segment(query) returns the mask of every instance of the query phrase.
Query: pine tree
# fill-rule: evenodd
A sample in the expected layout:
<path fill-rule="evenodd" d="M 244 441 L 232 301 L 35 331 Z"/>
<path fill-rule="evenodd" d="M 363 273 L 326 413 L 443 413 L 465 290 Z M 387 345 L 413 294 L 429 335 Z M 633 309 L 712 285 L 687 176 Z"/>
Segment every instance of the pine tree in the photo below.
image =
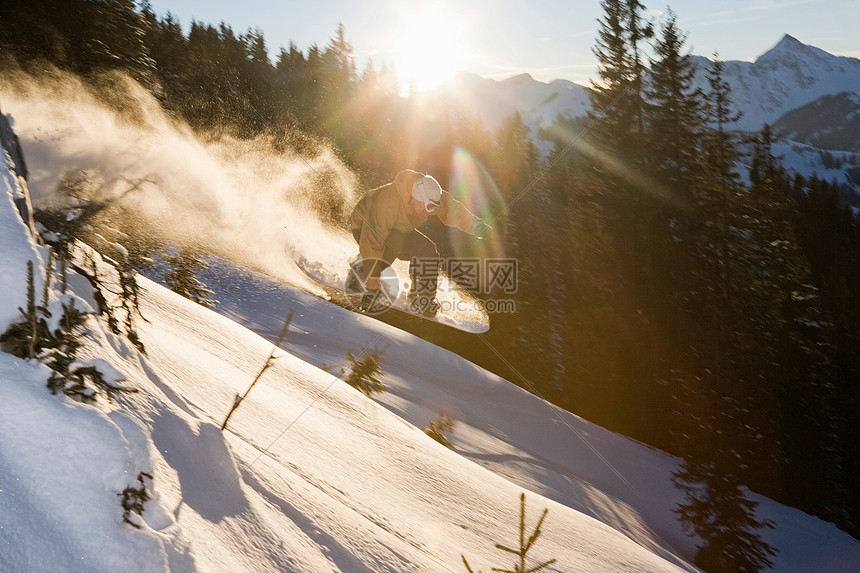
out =
<path fill-rule="evenodd" d="M 755 514 L 757 503 L 748 498 L 742 484 L 746 458 L 735 448 L 737 428 L 737 402 L 726 396 L 717 377 L 700 376 L 694 381 L 681 386 L 676 397 L 683 421 L 679 431 L 685 436 L 683 461 L 673 477 L 674 484 L 684 492 L 684 501 L 674 509 L 686 534 L 698 537 L 699 543 L 694 563 L 709 573 L 743 571 L 753 573 L 769 567 L 776 550 L 760 537 L 759 530 L 774 527 L 770 521 L 758 519 Z"/>
<path fill-rule="evenodd" d="M 644 132 L 644 84 L 643 80 L 646 70 L 645 59 L 642 54 L 643 50 L 642 44 L 654 36 L 653 24 L 641 15 L 645 10 L 645 6 L 638 0 L 626 0 L 626 12 L 630 46 L 632 55 L 631 63 L 632 67 L 632 97 L 634 117 L 637 123 L 636 127 L 639 133 Z"/>
<path fill-rule="evenodd" d="M 668 183 L 676 194 L 688 190 L 696 170 L 696 160 L 699 155 L 700 133 L 703 125 L 701 92 L 693 86 L 695 71 L 691 63 L 690 54 L 682 52 L 687 37 L 677 28 L 676 15 L 670 9 L 667 18 L 661 28 L 661 34 L 654 45 L 655 57 L 652 62 L 649 84 L 646 90 L 648 101 L 647 113 L 649 134 L 653 143 L 649 151 L 653 159 L 652 168 L 658 171 L 664 184 Z"/>
<path fill-rule="evenodd" d="M 144 41 L 150 47 L 150 55 L 155 63 L 155 70 L 160 84 L 159 89 L 154 92 L 166 110 L 176 113 L 182 112 L 188 89 L 185 77 L 187 62 L 189 56 L 187 40 L 183 34 L 180 22 L 169 12 L 164 19 L 159 20 L 147 4 L 141 13 L 146 23 L 144 27 L 145 35 Z"/>
<path fill-rule="evenodd" d="M 137 10 L 134 0 L 44 0 L 36 3 L 23 0 L 5 0 L 0 6 L 0 46 L 23 62 L 42 58 L 62 68 L 83 74 L 116 69 L 123 70 L 145 86 L 154 87 L 154 64 L 144 41 L 146 21 Z"/>
<path fill-rule="evenodd" d="M 492 156 L 492 165 L 495 176 L 495 180 L 503 196 L 507 197 L 509 206 L 513 209 L 537 173 L 537 151 L 529 135 L 528 127 L 524 123 L 522 115 L 517 111 L 505 120 L 496 140 L 496 144 Z"/>
<path fill-rule="evenodd" d="M 496 548 L 517 557 L 511 569 L 492 568 L 492 571 L 503 573 L 535 573 L 555 563 L 556 558 L 533 566 L 527 566 L 528 554 L 542 534 L 541 528 L 549 510 L 545 509 L 531 534 L 527 536 L 526 523 L 526 496 L 523 492 L 520 497 L 519 538 L 518 548 L 512 548 L 497 543 Z M 465 556 L 460 555 L 468 573 L 474 573 Z"/>
<path fill-rule="evenodd" d="M 211 299 L 210 296 L 215 293 L 207 288 L 197 277 L 198 272 L 209 267 L 205 261 L 201 259 L 199 253 L 194 249 L 183 246 L 176 255 L 167 255 L 163 257 L 165 262 L 171 269 L 163 275 L 165 284 L 173 291 L 203 306 L 210 308 L 216 305 L 217 301 Z"/>
<path fill-rule="evenodd" d="M 357 357 L 350 352 L 347 353 L 347 357 L 350 363 L 348 368 L 341 370 L 344 382 L 348 384 L 368 396 L 377 393 L 384 392 L 386 388 L 380 377 L 383 373 L 381 368 L 382 356 L 382 351 L 371 349 L 366 349 Z"/>
<path fill-rule="evenodd" d="M 691 306 L 699 314 L 700 320 L 710 319 L 705 327 L 710 344 L 699 344 L 710 349 L 713 360 L 710 368 L 718 372 L 717 379 L 730 377 L 727 364 L 729 357 L 738 350 L 737 341 L 731 341 L 732 330 L 730 326 L 736 319 L 734 302 L 738 297 L 743 272 L 739 267 L 739 239 L 737 231 L 747 225 L 739 208 L 744 191 L 736 167 L 739 160 L 739 154 L 732 135 L 725 127 L 740 118 L 740 114 L 733 111 L 729 86 L 723 79 L 723 63 L 717 57 L 708 72 L 709 89 L 704 95 L 705 128 L 703 132 L 698 166 L 699 176 L 692 186 L 691 214 L 687 217 L 688 267 L 691 271 L 684 284 L 694 302 Z"/>
<path fill-rule="evenodd" d="M 271 64 L 265 39 L 263 34 L 259 29 L 255 29 L 242 36 L 240 40 L 245 44 L 245 58 L 242 64 L 242 71 L 244 80 L 239 90 L 243 100 L 241 104 L 246 121 L 246 135 L 252 136 L 263 131 L 272 129 L 275 125 L 273 121 L 277 112 L 274 103 L 274 89 L 275 67 Z"/>
<path fill-rule="evenodd" d="M 601 142 L 620 152 L 629 152 L 642 145 L 637 135 L 644 131 L 644 107 L 643 80 L 645 65 L 642 53 L 642 43 L 653 36 L 653 26 L 641 16 L 644 6 L 637 0 L 602 0 L 601 5 L 605 14 L 599 21 L 598 37 L 593 51 L 598 61 L 598 74 L 600 81 L 592 81 L 591 99 L 592 115 L 596 122 L 595 129 Z"/>
<path fill-rule="evenodd" d="M 778 460 L 783 472 L 783 490 L 777 494 L 806 509 L 815 506 L 837 514 L 839 483 L 839 463 L 836 457 L 840 440 L 836 422 L 838 418 L 832 380 L 836 374 L 832 367 L 831 323 L 823 309 L 820 293 L 814 282 L 808 258 L 801 248 L 795 225 L 800 218 L 797 197 L 788 178 L 772 152 L 772 135 L 767 126 L 756 139 L 753 151 L 750 195 L 753 238 L 758 248 L 752 261 L 759 269 L 755 286 L 760 315 L 755 325 L 759 348 L 765 360 L 762 368 L 769 376 L 769 389 L 758 399 L 769 402 L 770 409 L 762 409 L 775 445 L 772 456 Z M 822 495 L 810 495 L 810 491 L 821 491 Z M 819 468 L 830 468 L 822 473 Z"/>
<path fill-rule="evenodd" d="M 758 503 L 748 499 L 739 483 L 737 475 L 726 471 L 734 462 L 735 453 L 731 451 L 720 451 L 727 459 L 705 463 L 685 461 L 680 471 L 675 474 L 676 485 L 685 491 L 687 501 L 676 510 L 686 531 L 697 536 L 701 540 L 694 563 L 709 573 L 756 572 L 772 567 L 771 557 L 775 556 L 776 550 L 762 539 L 757 532 L 760 528 L 773 528 L 772 522 L 759 520 L 755 516 L 755 509 Z"/>
<path fill-rule="evenodd" d="M 641 284 L 647 299 L 656 300 L 654 269 L 654 248 L 650 232 L 656 228 L 659 232 L 662 219 L 657 208 L 658 195 L 652 194 L 657 184 L 647 179 L 648 165 L 646 151 L 650 142 L 646 139 L 645 110 L 643 80 L 645 67 L 643 59 L 643 42 L 653 36 L 653 27 L 642 16 L 644 6 L 636 0 L 603 0 L 604 11 L 594 52 L 598 59 L 598 74 L 601 80 L 592 82 L 590 118 L 592 122 L 587 141 L 591 149 L 587 159 L 591 170 L 590 181 L 600 193 L 614 219 L 611 224 L 620 251 L 628 253 L 629 259 L 618 263 L 632 266 L 628 271 L 633 284 Z"/>
<path fill-rule="evenodd" d="M 624 0 L 603 0 L 601 4 L 604 14 L 593 51 L 598 61 L 598 73 L 600 81 L 592 81 L 590 96 L 592 115 L 596 122 L 595 129 L 599 134 L 601 140 L 615 141 L 616 145 L 622 145 L 627 134 L 632 130 L 634 122 L 634 107 L 631 102 L 633 75 L 631 49 L 626 36 L 626 8 Z"/>

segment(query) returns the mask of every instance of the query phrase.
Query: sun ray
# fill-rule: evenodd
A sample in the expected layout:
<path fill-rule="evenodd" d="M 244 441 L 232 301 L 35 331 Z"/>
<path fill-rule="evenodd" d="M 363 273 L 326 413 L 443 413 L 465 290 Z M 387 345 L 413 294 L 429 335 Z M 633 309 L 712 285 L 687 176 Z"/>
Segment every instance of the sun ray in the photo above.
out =
<path fill-rule="evenodd" d="M 505 210 L 504 198 L 493 179 L 480 161 L 463 148 L 456 147 L 454 151 L 449 189 L 453 195 L 463 201 L 467 208 L 486 222 L 494 221 L 497 215 Z M 494 241 L 492 247 L 495 252 L 484 252 L 484 256 L 504 257 L 501 241 Z M 501 220 L 496 223 L 501 226 Z"/>

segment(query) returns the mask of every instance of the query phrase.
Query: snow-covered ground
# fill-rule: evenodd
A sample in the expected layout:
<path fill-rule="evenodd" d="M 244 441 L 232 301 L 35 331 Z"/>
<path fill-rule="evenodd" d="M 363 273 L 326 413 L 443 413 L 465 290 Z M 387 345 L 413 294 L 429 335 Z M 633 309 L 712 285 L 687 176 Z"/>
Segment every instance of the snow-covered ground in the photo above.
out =
<path fill-rule="evenodd" d="M 353 572 L 465 571 L 462 554 L 476 571 L 512 565 L 495 544 L 516 545 L 520 493 L 527 493 L 527 526 L 533 527 L 543 508 L 550 510 L 540 539 L 531 553 L 532 563 L 558 559 L 547 571 L 689 571 L 695 543 L 683 535 L 672 511 L 679 498 L 670 478 L 679 460 L 566 413 L 452 353 L 368 317 L 353 314 L 288 283 L 221 261 L 201 276 L 220 302 L 213 312 L 198 306 L 143 277 L 142 315 L 136 324 L 146 355 L 91 316 L 87 323 L 91 335 L 80 353 L 83 359 L 101 358 L 125 375 L 125 384 L 139 391 L 87 405 L 47 391 L 48 367 L 0 352 L 0 572 L 212 571 Z M 778 549 L 776 571 L 852 571 L 860 564 L 860 543 L 830 524 L 761 497 L 759 516 L 777 523 L 764 537 Z M 35 260 L 37 275 L 44 271 L 47 252 L 30 238 L 13 205 L 12 194 L 18 185 L 5 156 L 0 169 L 0 331 L 4 331 L 26 304 L 26 261 Z M 382 350 L 385 392 L 369 399 L 339 380 L 349 351 L 357 355 L 370 348 Z M 63 147 L 70 139 L 30 131 L 23 146 L 40 150 L 29 163 L 37 179 L 61 168 L 48 162 L 74 154 Z M 296 313 L 273 362 L 222 432 L 219 428 L 237 393 L 243 393 L 262 367 L 291 308 Z M 120 492 L 137 485 L 142 471 L 151 496 L 135 528 L 123 521 Z M 455 419 L 450 451 L 425 435 L 421 429 L 442 413 Z M 89 282 L 73 274 L 69 283 L 81 306 L 96 307 Z M 305 224 L 303 241 L 333 245 L 320 228 Z"/>

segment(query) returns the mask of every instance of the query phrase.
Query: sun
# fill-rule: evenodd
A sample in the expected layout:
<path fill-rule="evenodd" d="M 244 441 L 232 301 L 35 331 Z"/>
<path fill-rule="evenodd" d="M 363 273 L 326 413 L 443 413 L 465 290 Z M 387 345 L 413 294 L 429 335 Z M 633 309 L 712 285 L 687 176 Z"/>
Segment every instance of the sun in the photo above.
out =
<path fill-rule="evenodd" d="M 396 49 L 395 64 L 396 71 L 401 84 L 401 94 L 405 95 L 414 91 L 424 91 L 435 88 L 453 76 L 460 68 L 465 49 L 455 20 L 446 17 L 441 8 L 432 8 L 421 14 L 413 14 L 404 19 Z"/>

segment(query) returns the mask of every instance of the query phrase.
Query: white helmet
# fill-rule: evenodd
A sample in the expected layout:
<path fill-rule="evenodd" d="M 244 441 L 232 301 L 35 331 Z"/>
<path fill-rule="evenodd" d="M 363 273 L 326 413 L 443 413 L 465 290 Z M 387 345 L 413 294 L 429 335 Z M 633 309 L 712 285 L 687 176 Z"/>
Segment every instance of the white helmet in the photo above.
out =
<path fill-rule="evenodd" d="M 441 205 L 442 193 L 442 189 L 438 182 L 431 176 L 425 175 L 414 183 L 411 190 L 411 196 L 415 199 L 423 202 L 427 212 L 432 212 Z"/>

